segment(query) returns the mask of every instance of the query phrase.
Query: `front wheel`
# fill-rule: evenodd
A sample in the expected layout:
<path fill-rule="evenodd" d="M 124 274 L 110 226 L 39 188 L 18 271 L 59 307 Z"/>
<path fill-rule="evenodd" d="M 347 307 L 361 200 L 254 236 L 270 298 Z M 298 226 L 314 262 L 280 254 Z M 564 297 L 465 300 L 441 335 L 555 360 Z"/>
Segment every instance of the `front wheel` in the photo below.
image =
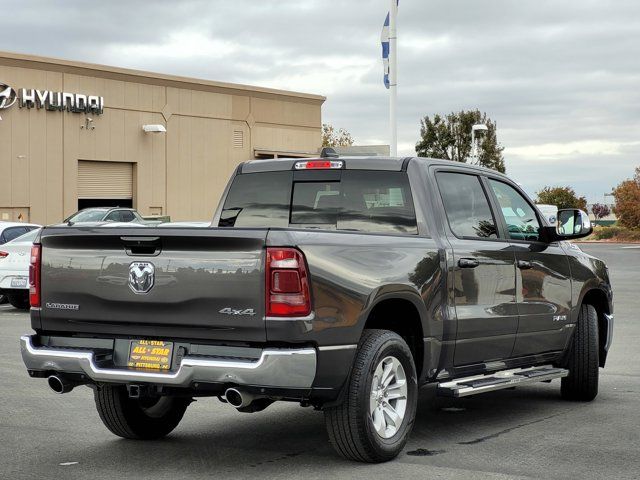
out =
<path fill-rule="evenodd" d="M 119 385 L 104 385 L 94 389 L 95 404 L 100 417 L 105 426 L 113 433 L 118 436 L 129 439 L 139 439 L 150 440 L 162 438 L 175 429 L 181 420 L 188 406 L 191 402 L 190 398 L 172 397 L 162 397 L 133 399 L 129 398 L 126 387 Z"/>
<path fill-rule="evenodd" d="M 599 366 L 598 315 L 593 305 L 582 305 L 576 327 L 570 345 L 566 365 L 569 371 L 569 375 L 561 380 L 561 396 L 567 400 L 590 401 L 596 397 L 598 392 Z"/>
<path fill-rule="evenodd" d="M 360 343 L 343 402 L 339 405 L 325 409 L 325 422 L 330 441 L 339 454 L 348 459 L 362 462 L 377 463 L 393 459 L 400 453 L 406 443 L 414 423 L 418 394 L 416 370 L 412 354 L 406 342 L 396 333 L 385 330 L 365 330 Z"/>

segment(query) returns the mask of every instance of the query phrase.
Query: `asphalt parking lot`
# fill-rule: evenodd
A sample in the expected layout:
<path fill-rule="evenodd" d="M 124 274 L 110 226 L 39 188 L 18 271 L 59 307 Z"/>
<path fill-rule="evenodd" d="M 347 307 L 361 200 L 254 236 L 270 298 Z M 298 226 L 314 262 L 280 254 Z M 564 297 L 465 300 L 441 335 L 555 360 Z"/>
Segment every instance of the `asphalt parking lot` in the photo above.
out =
<path fill-rule="evenodd" d="M 432 399 L 427 390 L 422 392 L 415 429 L 405 451 L 395 461 L 380 465 L 363 465 L 344 461 L 335 455 L 325 435 L 322 413 L 290 404 L 277 404 L 258 414 L 242 414 L 214 399 L 201 399 L 189 408 L 182 423 L 167 439 L 153 442 L 138 442 L 119 439 L 108 432 L 98 418 L 90 389 L 82 387 L 62 396 L 49 391 L 44 380 L 29 380 L 19 354 L 18 337 L 29 330 L 29 316 L 6 305 L 0 305 L 0 478 L 15 479 L 76 478 L 80 479 L 269 478 L 368 478 L 429 478 L 462 479 L 477 478 L 640 479 L 640 332 L 638 287 L 640 260 L 640 246 L 589 244 L 581 247 L 608 262 L 615 292 L 616 321 L 613 345 L 606 369 L 601 370 L 599 397 L 590 404 L 570 403 L 559 399 L 559 381 L 458 400 Z"/>

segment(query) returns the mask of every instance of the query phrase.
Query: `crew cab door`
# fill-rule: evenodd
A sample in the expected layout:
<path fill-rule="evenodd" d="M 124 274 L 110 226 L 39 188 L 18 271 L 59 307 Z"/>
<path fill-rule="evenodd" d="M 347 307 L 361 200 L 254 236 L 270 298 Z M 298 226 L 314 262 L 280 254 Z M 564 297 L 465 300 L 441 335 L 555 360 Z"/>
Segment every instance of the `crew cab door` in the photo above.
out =
<path fill-rule="evenodd" d="M 453 251 L 453 267 L 448 276 L 457 318 L 457 331 L 454 358 L 454 366 L 460 366 L 504 359 L 510 356 L 514 345 L 518 322 L 515 291 L 516 281 L 514 252 L 509 242 L 499 238 L 498 224 L 490 206 L 489 198 L 480 177 L 467 171 L 436 171 L 436 178 L 445 214 L 443 221 L 446 234 Z"/>
<path fill-rule="evenodd" d="M 519 317 L 519 325 L 513 352 L 514 357 L 563 350 L 571 330 L 567 326 L 570 321 L 571 297 L 571 281 L 569 260 L 558 242 L 548 243 L 539 241 L 539 232 L 542 225 L 540 217 L 531 203 L 516 187 L 503 179 L 489 178 L 487 182 L 497 204 L 498 215 L 515 253 L 516 259 L 516 294 Z"/>

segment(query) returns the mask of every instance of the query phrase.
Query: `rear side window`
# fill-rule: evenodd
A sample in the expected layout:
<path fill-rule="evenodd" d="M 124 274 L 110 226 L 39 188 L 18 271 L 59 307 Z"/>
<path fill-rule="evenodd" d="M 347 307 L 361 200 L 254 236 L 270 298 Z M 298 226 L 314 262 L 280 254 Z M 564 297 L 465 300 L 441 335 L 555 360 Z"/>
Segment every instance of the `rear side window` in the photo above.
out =
<path fill-rule="evenodd" d="M 497 229 L 487 197 L 478 177 L 474 175 L 446 172 L 439 172 L 436 176 L 448 221 L 452 231 L 458 238 L 498 238 Z"/>
<path fill-rule="evenodd" d="M 11 241 L 20 236 L 25 234 L 28 230 L 24 227 L 10 227 L 4 230 L 3 234 L 0 238 L 2 243 L 5 243 Z"/>
<path fill-rule="evenodd" d="M 120 214 L 121 220 L 119 221 L 126 222 L 131 222 L 136 219 L 132 211 L 121 211 Z"/>
<path fill-rule="evenodd" d="M 220 222 L 220 226 L 290 226 L 300 228 L 315 228 L 359 231 L 371 233 L 392 233 L 417 234 L 417 226 L 411 191 L 405 172 L 350 171 L 346 170 L 332 180 L 322 180 L 323 172 L 317 172 L 317 182 L 312 174 L 300 181 L 294 181 L 291 172 L 259 173 L 238 176 L 231 187 Z M 252 190 L 261 186 L 270 193 L 270 216 L 251 214 L 253 225 L 240 225 L 239 221 L 247 208 L 256 212 L 265 206 L 265 197 L 256 198 L 248 206 L 245 197 L 252 195 Z M 231 220 L 237 215 L 233 208 L 242 202 L 234 200 L 236 196 L 244 201 L 245 205 L 235 221 Z M 245 177 L 253 177 L 257 180 L 251 184 L 239 181 Z M 282 174 L 287 175 L 286 185 L 282 184 Z M 269 177 L 278 174 L 279 178 Z"/>
<path fill-rule="evenodd" d="M 226 198 L 219 224 L 220 227 L 287 227 L 289 222 L 289 209 L 291 193 L 292 172 L 267 172 L 240 175 L 236 176 Z"/>

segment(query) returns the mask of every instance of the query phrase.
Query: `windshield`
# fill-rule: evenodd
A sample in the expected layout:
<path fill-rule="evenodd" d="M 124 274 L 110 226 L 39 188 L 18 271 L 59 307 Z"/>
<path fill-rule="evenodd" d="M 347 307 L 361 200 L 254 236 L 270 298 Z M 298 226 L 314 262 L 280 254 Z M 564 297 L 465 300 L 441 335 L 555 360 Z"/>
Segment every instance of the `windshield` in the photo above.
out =
<path fill-rule="evenodd" d="M 67 222 L 74 222 L 72 223 L 81 222 L 93 222 L 102 220 L 107 210 L 99 209 L 101 210 L 84 210 L 77 213 L 67 219 Z"/>
<path fill-rule="evenodd" d="M 40 231 L 40 230 L 41 229 L 37 228 L 25 234 L 16 238 L 8 243 L 33 243 L 37 235 Z"/>

